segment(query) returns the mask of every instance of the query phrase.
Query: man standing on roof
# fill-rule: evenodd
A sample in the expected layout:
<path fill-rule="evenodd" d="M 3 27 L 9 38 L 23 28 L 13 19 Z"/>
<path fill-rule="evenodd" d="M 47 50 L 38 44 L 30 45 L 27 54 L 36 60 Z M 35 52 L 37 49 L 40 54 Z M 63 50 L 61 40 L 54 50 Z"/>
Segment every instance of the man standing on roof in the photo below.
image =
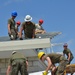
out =
<path fill-rule="evenodd" d="M 28 75 L 27 69 L 28 65 L 28 62 L 23 54 L 19 53 L 20 52 L 13 51 L 9 61 L 9 64 L 7 70 L 6 75 L 18 75 L 18 74 L 20 70 L 20 74 L 23 75 Z"/>
<path fill-rule="evenodd" d="M 9 19 L 8 20 L 8 33 L 11 40 L 16 40 L 17 38 L 17 34 L 15 29 L 15 25 L 16 25 L 15 19 L 17 16 L 17 12 L 15 11 L 14 10 L 11 14 L 12 17 Z"/>
<path fill-rule="evenodd" d="M 43 75 L 47 75 L 48 74 L 48 70 L 50 70 L 51 68 L 52 75 L 64 75 L 64 71 L 68 62 L 68 61 L 63 55 L 59 54 L 51 53 L 53 54 L 46 54 L 43 52 L 39 52 L 38 55 L 38 57 L 42 62 L 46 60 L 48 63 L 48 65 L 46 69 L 43 73 Z M 59 65 L 57 69 L 55 65 L 56 63 L 59 63 Z"/>
<path fill-rule="evenodd" d="M 42 34 L 46 32 L 43 28 L 42 26 L 43 22 L 43 21 L 44 20 L 40 19 L 38 24 L 36 24 L 36 27 L 35 34 L 39 34 L 38 33 Z"/>
<path fill-rule="evenodd" d="M 24 29 L 24 33 L 25 39 L 35 38 L 35 25 L 32 21 L 31 23 L 32 19 L 32 17 L 30 15 L 26 15 L 24 20 L 26 21 L 24 22 L 23 22 L 21 27 L 20 30 L 20 40 L 23 40 L 22 36 L 22 32 Z"/>
<path fill-rule="evenodd" d="M 20 21 L 17 21 L 15 26 L 16 34 L 17 32 L 17 36 L 18 38 L 20 34 L 19 30 L 19 27 L 21 23 Z"/>
<path fill-rule="evenodd" d="M 67 58 L 69 62 L 69 65 L 73 59 L 74 58 L 72 53 L 70 49 L 68 49 L 68 44 L 66 42 L 63 46 L 64 50 L 63 51 L 64 56 L 66 53 L 67 57 Z"/>

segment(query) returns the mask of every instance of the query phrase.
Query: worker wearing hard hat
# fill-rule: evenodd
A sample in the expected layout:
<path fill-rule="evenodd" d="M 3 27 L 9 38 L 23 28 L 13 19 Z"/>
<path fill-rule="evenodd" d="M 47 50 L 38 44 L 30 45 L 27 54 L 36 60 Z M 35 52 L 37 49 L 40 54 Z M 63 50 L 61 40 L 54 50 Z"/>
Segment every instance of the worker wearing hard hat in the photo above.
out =
<path fill-rule="evenodd" d="M 24 29 L 24 33 L 25 39 L 35 38 L 35 25 L 32 21 L 31 23 L 32 19 L 33 18 L 29 15 L 26 15 L 24 19 L 24 23 L 23 21 L 22 25 L 20 29 L 20 40 L 23 40 L 22 36 L 22 32 Z"/>
<path fill-rule="evenodd" d="M 20 52 L 13 51 L 11 56 L 9 60 L 9 64 L 7 70 L 6 75 L 18 75 L 18 74 L 20 70 L 20 74 L 23 75 L 28 75 L 27 69 L 28 65 L 28 62 L 23 54 L 19 53 Z"/>
<path fill-rule="evenodd" d="M 42 34 L 46 32 L 43 28 L 42 25 L 44 21 L 41 19 L 40 19 L 38 24 L 36 24 L 36 27 L 35 34 L 39 34 L 38 33 Z"/>
<path fill-rule="evenodd" d="M 66 53 L 67 56 L 67 60 L 68 58 L 69 64 L 70 64 L 74 57 L 71 51 L 68 47 L 68 44 L 66 42 L 63 46 L 64 50 L 63 51 L 64 56 Z"/>
<path fill-rule="evenodd" d="M 17 34 L 17 38 L 18 38 L 20 34 L 19 29 L 19 28 L 21 24 L 21 22 L 19 21 L 17 21 L 15 26 L 15 30 Z"/>
<path fill-rule="evenodd" d="M 64 73 L 65 68 L 68 62 L 68 61 L 63 55 L 59 54 L 51 53 L 53 54 L 45 54 L 44 52 L 40 52 L 38 53 L 38 57 L 41 61 L 45 61 L 45 59 L 48 63 L 48 66 L 44 72 L 43 71 L 43 75 L 47 75 L 48 74 L 48 70 L 50 70 L 51 68 L 52 75 L 63 75 Z M 55 66 L 56 62 L 57 63 L 59 63 L 59 65 L 57 69 Z"/>
<path fill-rule="evenodd" d="M 14 10 L 11 14 L 12 17 L 9 19 L 8 20 L 8 33 L 11 40 L 16 40 L 17 38 L 17 34 L 15 30 L 15 26 L 16 24 L 15 19 L 17 16 L 17 12 L 15 11 Z"/>

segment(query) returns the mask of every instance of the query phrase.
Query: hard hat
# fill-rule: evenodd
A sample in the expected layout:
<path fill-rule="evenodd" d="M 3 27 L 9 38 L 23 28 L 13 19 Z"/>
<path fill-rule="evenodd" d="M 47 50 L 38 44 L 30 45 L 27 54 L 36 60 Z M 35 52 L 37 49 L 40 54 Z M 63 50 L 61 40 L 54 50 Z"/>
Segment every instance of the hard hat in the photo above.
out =
<path fill-rule="evenodd" d="M 16 24 L 19 25 L 22 23 L 19 21 L 17 21 Z"/>
<path fill-rule="evenodd" d="M 43 52 L 39 52 L 38 55 L 39 60 L 45 53 Z"/>
<path fill-rule="evenodd" d="M 63 46 L 67 47 L 68 45 L 66 42 Z"/>
<path fill-rule="evenodd" d="M 11 15 L 16 17 L 17 16 L 17 12 L 15 11 L 14 10 L 11 14 Z"/>
<path fill-rule="evenodd" d="M 43 23 L 43 20 L 41 19 L 40 18 L 39 23 Z"/>
<path fill-rule="evenodd" d="M 16 53 L 16 51 L 13 51 L 12 54 Z"/>
<path fill-rule="evenodd" d="M 25 15 L 27 16 L 23 19 L 27 22 L 28 22 L 32 20 L 32 17 L 29 15 Z"/>

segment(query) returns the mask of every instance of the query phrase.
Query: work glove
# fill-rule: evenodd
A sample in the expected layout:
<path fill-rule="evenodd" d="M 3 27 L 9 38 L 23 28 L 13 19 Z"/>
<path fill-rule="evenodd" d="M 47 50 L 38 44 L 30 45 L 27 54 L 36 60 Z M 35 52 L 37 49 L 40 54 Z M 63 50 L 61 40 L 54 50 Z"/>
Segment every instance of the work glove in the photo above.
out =
<path fill-rule="evenodd" d="M 9 33 L 8 34 L 11 38 L 11 33 Z"/>
<path fill-rule="evenodd" d="M 23 40 L 23 38 L 20 38 L 20 40 Z"/>
<path fill-rule="evenodd" d="M 49 72 L 45 71 L 44 70 L 43 75 L 47 75 L 48 73 Z"/>

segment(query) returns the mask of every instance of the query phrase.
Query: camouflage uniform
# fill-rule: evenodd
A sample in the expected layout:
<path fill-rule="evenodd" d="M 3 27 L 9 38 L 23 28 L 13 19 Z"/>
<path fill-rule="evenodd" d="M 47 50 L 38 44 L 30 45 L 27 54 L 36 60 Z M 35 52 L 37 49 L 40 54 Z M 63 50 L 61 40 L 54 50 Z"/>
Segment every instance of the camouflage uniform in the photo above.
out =
<path fill-rule="evenodd" d="M 33 32 L 33 31 L 35 28 L 35 24 L 31 22 L 29 23 L 31 24 L 27 24 L 26 22 L 23 22 L 22 25 L 24 32 L 26 40 L 28 38 L 32 38 Z"/>
<path fill-rule="evenodd" d="M 63 50 L 63 54 L 66 54 L 68 59 L 68 53 L 72 54 L 71 55 L 71 57 L 69 63 L 70 64 L 74 57 L 73 56 L 72 51 L 71 53 L 70 49 L 67 48 L 66 50 Z"/>
<path fill-rule="evenodd" d="M 22 75 L 28 75 L 26 62 L 26 57 L 25 59 L 24 55 L 21 55 L 23 54 L 16 52 L 18 53 L 15 53 L 10 57 L 9 64 L 11 67 L 10 75 L 18 75 L 19 70 L 21 74 Z"/>
<path fill-rule="evenodd" d="M 60 54 L 57 54 L 53 53 L 51 54 L 47 54 L 46 57 L 50 57 L 52 64 L 60 63 L 59 64 L 59 66 L 58 67 L 55 75 L 64 75 L 64 71 L 68 62 L 68 61 L 65 57 Z"/>
<path fill-rule="evenodd" d="M 10 33 L 8 33 L 11 40 L 15 40 L 16 38 L 17 40 L 17 34 L 15 28 L 15 23 L 16 25 L 15 19 L 14 21 L 11 17 L 8 21 L 8 24 L 10 24 L 11 35 Z M 13 39 L 11 37 L 12 34 L 13 38 Z"/>

